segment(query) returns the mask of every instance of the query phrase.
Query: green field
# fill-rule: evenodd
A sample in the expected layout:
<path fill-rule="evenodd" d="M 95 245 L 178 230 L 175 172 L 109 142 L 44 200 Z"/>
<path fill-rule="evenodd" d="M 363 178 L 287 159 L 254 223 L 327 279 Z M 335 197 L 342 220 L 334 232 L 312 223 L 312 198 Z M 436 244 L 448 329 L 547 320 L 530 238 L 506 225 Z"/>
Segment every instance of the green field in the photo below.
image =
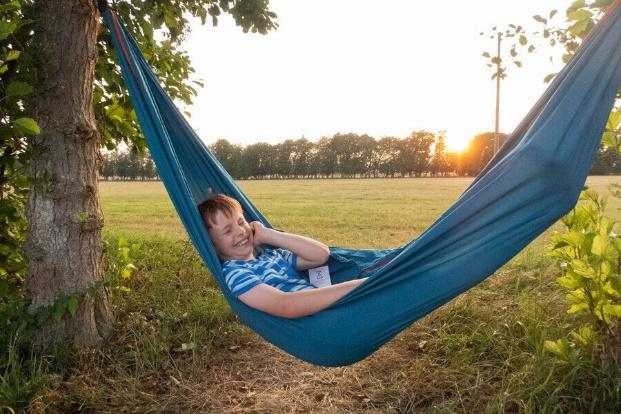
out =
<path fill-rule="evenodd" d="M 597 406 L 599 412 L 615 412 L 621 405 L 618 371 L 596 373 L 586 365 L 561 366 L 543 348 L 543 341 L 566 335 L 575 318 L 567 314 L 564 293 L 555 281 L 560 271 L 544 251 L 552 231 L 564 229 L 557 223 L 483 283 L 411 326 L 366 360 L 347 367 L 327 368 L 312 366 L 287 355 L 238 322 L 187 237 L 161 183 L 157 182 L 103 182 L 101 186 L 108 260 L 108 276 L 114 278 L 119 268 L 118 239 L 141 245 L 131 258 L 138 269 L 129 280 L 114 279 L 131 291 L 111 289 L 117 322 L 114 334 L 102 351 L 69 356 L 71 370 L 33 399 L 29 407 L 34 412 L 65 412 L 83 410 L 90 412 L 323 413 L 369 413 L 588 412 Z M 395 247 L 416 237 L 453 203 L 472 180 L 460 178 L 429 179 L 289 180 L 239 182 L 244 190 L 275 227 L 316 238 L 330 245 L 363 248 Z M 603 193 L 609 184 L 621 181 L 621 177 L 590 177 L 586 184 Z M 608 215 L 621 220 L 621 200 L 610 196 Z"/>
<path fill-rule="evenodd" d="M 242 181 L 238 184 L 275 227 L 288 231 L 307 235 L 329 244 L 357 248 L 384 248 L 396 246 L 413 239 L 425 229 L 454 202 L 473 179 L 467 178 L 422 178 L 418 179 L 363 179 Z M 188 238 L 161 182 L 102 182 L 101 194 L 105 218 L 105 232 L 110 235 L 124 234 L 133 237 L 158 237 L 176 239 Z M 586 184 L 603 193 L 609 183 L 621 182 L 620 177 L 590 177 Z M 611 197 L 608 212 L 612 217 L 621 218 L 621 200 Z"/>

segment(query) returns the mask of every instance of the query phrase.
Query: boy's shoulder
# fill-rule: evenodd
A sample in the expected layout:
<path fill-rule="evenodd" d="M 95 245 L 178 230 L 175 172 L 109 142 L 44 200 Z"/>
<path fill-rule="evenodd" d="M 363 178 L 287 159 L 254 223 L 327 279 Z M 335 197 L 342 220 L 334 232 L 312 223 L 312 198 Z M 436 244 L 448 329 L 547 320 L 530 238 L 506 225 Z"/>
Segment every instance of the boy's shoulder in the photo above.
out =
<path fill-rule="evenodd" d="M 281 258 L 287 259 L 292 253 L 286 249 L 278 248 L 265 248 L 255 259 L 249 260 L 225 260 L 222 264 L 222 269 L 231 268 L 236 268 L 240 267 L 253 268 L 259 266 L 263 263 L 270 262 L 275 260 Z"/>
<path fill-rule="evenodd" d="M 266 248 L 263 252 L 259 257 L 263 257 L 263 256 L 267 257 L 280 256 L 285 256 L 292 253 L 287 250 L 282 248 Z"/>

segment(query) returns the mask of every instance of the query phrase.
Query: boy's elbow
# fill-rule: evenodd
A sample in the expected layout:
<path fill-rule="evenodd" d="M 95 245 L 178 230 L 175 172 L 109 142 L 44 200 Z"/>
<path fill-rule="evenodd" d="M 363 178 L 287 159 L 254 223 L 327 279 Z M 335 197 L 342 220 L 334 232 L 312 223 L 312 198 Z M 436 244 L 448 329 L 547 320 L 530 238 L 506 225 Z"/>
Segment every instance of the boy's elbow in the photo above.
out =
<path fill-rule="evenodd" d="M 317 265 L 322 265 L 329 261 L 330 255 L 330 251 L 328 247 L 326 245 L 325 248 L 324 248 L 319 256 L 319 260 L 317 260 L 321 262 Z"/>
<path fill-rule="evenodd" d="M 299 303 L 294 296 L 294 292 L 290 292 L 285 294 L 280 305 L 279 316 L 289 319 L 293 319 L 308 315 L 300 308 Z"/>
<path fill-rule="evenodd" d="M 324 263 L 328 262 L 328 261 L 330 258 L 330 251 L 328 247 L 326 246 L 325 252 Z"/>

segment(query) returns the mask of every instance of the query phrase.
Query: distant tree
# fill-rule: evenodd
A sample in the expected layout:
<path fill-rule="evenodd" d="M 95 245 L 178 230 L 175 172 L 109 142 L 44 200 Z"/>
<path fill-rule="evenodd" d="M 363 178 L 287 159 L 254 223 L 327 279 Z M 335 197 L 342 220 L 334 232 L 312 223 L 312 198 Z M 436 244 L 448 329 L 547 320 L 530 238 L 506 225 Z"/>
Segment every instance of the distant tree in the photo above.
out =
<path fill-rule="evenodd" d="M 135 149 L 130 150 L 127 156 L 128 162 L 128 178 L 131 180 L 135 180 L 141 175 L 143 162 L 143 158 L 141 154 Z"/>
<path fill-rule="evenodd" d="M 319 174 L 325 177 L 333 177 L 338 168 L 338 155 L 334 143 L 334 139 L 331 137 L 322 137 L 317 144 L 317 154 L 314 161 L 314 167 Z"/>
<path fill-rule="evenodd" d="M 158 176 L 155 165 L 154 161 L 149 157 L 145 159 L 143 171 L 143 178 L 150 180 L 156 179 Z"/>
<path fill-rule="evenodd" d="M 130 174 L 130 166 L 129 157 L 126 152 L 119 152 L 116 157 L 116 173 L 119 179 L 125 180 L 129 178 Z"/>
<path fill-rule="evenodd" d="M 244 170 L 247 174 L 247 176 L 257 179 L 265 178 L 274 172 L 274 147 L 267 143 L 260 142 L 244 147 L 242 154 L 242 162 L 244 166 Z"/>
<path fill-rule="evenodd" d="M 399 160 L 401 149 L 401 140 L 396 137 L 383 137 L 378 141 L 375 152 L 378 160 L 378 172 L 387 177 L 389 176 L 394 178 L 399 169 Z"/>
<path fill-rule="evenodd" d="M 273 171 L 269 174 L 273 175 L 277 175 L 282 178 L 286 178 L 293 174 L 293 167 L 292 158 L 295 147 L 294 140 L 288 139 L 274 146 L 274 150 L 275 156 L 273 162 Z"/>
<path fill-rule="evenodd" d="M 331 148 L 336 158 L 336 170 L 342 178 L 351 175 L 353 170 L 352 160 L 353 142 L 353 137 L 349 134 L 336 133 L 331 140 Z"/>
<path fill-rule="evenodd" d="M 449 152 L 446 154 L 447 168 L 447 172 L 449 173 L 453 172 L 458 176 L 462 176 L 460 163 L 461 155 L 459 152 Z"/>
<path fill-rule="evenodd" d="M 315 144 L 303 137 L 294 142 L 293 149 L 291 154 L 292 172 L 294 176 L 303 178 L 311 173 L 311 164 L 313 160 Z"/>
<path fill-rule="evenodd" d="M 355 141 L 353 159 L 353 169 L 354 175 L 358 174 L 361 176 L 370 176 L 372 172 L 372 168 L 373 156 L 377 142 L 374 138 L 366 134 L 355 136 Z"/>
<path fill-rule="evenodd" d="M 317 178 L 322 176 L 321 165 L 320 152 L 320 148 L 318 143 L 314 143 L 310 149 L 308 155 L 308 174 L 313 177 Z"/>
<path fill-rule="evenodd" d="M 404 177 L 407 173 L 410 177 L 413 174 L 418 177 L 428 170 L 429 164 L 431 157 L 431 146 L 435 140 L 435 135 L 427 131 L 413 131 L 410 136 L 403 140 L 402 144 L 399 165 L 399 169 Z"/>
<path fill-rule="evenodd" d="M 209 149 L 231 176 L 235 179 L 239 179 L 245 177 L 244 170 L 242 163 L 242 152 L 243 150 L 241 146 L 232 144 L 225 139 L 220 139 L 209 146 Z"/>
<path fill-rule="evenodd" d="M 120 151 L 108 152 L 102 155 L 103 163 L 102 175 L 105 180 L 114 179 L 116 178 L 125 180 L 126 179 L 135 180 L 139 178 L 142 180 L 151 180 L 158 177 L 155 165 L 148 151 L 141 152 L 134 150 L 128 151 Z"/>
<path fill-rule="evenodd" d="M 493 154 L 494 142 L 494 132 L 486 132 L 477 135 L 471 140 L 467 148 L 462 154 L 462 171 L 464 175 L 475 176 L 481 171 L 490 160 Z M 502 145 L 508 136 L 504 133 L 499 134 L 500 141 L 500 145 Z"/>
<path fill-rule="evenodd" d="M 118 154 L 115 152 L 110 152 L 102 155 L 103 161 L 102 175 L 106 181 L 115 177 L 117 174 L 116 169 L 117 171 L 117 162 Z"/>
<path fill-rule="evenodd" d="M 443 133 L 437 135 L 432 158 L 429 166 L 431 174 L 434 176 L 439 175 L 443 176 L 450 172 L 449 160 L 446 152 L 446 148 L 445 137 Z"/>

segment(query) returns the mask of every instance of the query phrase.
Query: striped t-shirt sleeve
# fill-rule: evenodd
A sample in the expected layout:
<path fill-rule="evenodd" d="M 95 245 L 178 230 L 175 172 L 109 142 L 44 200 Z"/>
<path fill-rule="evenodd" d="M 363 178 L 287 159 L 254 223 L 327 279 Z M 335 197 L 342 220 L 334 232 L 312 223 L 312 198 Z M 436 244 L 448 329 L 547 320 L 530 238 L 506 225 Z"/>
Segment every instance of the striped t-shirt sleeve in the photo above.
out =
<path fill-rule="evenodd" d="M 282 248 L 278 248 L 278 249 L 273 250 L 273 252 L 279 255 L 287 261 L 293 268 L 294 269 L 296 269 L 298 256 L 293 253 L 290 251 Z"/>
<path fill-rule="evenodd" d="M 251 270 L 243 267 L 233 267 L 229 268 L 224 268 L 223 271 L 224 279 L 232 294 L 236 297 L 240 296 L 259 284 L 263 283 L 261 279 Z"/>

